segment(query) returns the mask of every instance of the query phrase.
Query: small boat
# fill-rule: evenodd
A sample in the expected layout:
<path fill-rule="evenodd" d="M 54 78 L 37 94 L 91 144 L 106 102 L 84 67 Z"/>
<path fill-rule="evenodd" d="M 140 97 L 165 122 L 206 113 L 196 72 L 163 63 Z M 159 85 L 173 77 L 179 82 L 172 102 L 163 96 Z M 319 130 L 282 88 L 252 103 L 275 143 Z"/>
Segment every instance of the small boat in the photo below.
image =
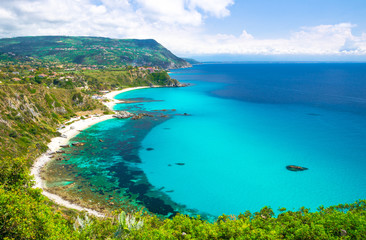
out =
<path fill-rule="evenodd" d="M 286 169 L 290 171 L 301 171 L 308 170 L 308 168 L 294 165 L 290 165 L 286 166 Z"/>

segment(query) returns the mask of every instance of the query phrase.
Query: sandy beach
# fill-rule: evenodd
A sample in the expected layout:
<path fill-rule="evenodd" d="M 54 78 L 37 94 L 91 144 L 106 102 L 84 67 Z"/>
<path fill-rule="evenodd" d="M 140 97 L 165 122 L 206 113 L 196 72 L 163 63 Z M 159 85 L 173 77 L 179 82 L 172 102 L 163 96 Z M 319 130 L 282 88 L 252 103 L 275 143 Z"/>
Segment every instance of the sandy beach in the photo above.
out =
<path fill-rule="evenodd" d="M 113 118 L 112 115 L 103 115 L 99 116 L 93 116 L 87 119 L 73 118 L 64 124 L 71 123 L 70 125 L 67 125 L 59 130 L 57 130 L 61 133 L 61 137 L 57 137 L 52 139 L 48 146 L 47 152 L 38 157 L 34 163 L 31 169 L 31 175 L 33 175 L 35 180 L 34 188 L 40 188 L 44 191 L 41 193 L 56 203 L 65 207 L 81 211 L 85 211 L 95 216 L 100 217 L 104 217 L 103 214 L 93 210 L 79 206 L 61 198 L 60 196 L 51 193 L 46 190 L 43 179 L 40 177 L 41 170 L 51 159 L 50 153 L 55 152 L 61 148 L 61 146 L 66 144 L 81 131 L 88 128 L 93 125 L 100 122 Z M 117 95 L 124 92 L 145 88 L 150 88 L 147 86 L 143 86 L 141 87 L 128 88 L 121 90 L 117 91 L 113 91 L 104 95 L 105 98 L 109 100 L 108 102 L 103 103 L 112 110 L 115 104 L 121 102 L 113 98 Z"/>
<path fill-rule="evenodd" d="M 121 93 L 134 90 L 140 89 L 149 88 L 149 86 L 140 86 L 142 87 L 138 87 L 126 88 L 122 90 L 114 91 L 108 93 L 103 96 L 110 101 L 106 102 L 104 102 L 105 105 L 112 110 L 115 104 L 123 102 L 124 101 L 122 101 L 115 99 L 115 95 L 116 96 Z"/>

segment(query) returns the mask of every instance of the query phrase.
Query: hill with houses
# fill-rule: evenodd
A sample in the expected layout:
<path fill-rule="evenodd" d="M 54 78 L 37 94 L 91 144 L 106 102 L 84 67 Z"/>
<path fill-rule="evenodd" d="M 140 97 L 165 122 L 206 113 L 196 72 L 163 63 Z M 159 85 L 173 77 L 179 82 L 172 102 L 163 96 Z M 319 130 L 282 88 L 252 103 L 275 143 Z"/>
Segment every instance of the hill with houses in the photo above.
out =
<path fill-rule="evenodd" d="M 0 39 L 0 60 L 20 62 L 41 61 L 77 64 L 91 66 L 120 66 L 124 65 L 143 66 L 156 66 L 165 69 L 182 68 L 192 66 L 187 61 L 176 56 L 156 41 L 152 39 L 141 40 L 133 39 L 116 39 L 97 37 L 80 37 L 58 36 L 37 36 L 33 37 L 26 37 L 6 38 Z"/>

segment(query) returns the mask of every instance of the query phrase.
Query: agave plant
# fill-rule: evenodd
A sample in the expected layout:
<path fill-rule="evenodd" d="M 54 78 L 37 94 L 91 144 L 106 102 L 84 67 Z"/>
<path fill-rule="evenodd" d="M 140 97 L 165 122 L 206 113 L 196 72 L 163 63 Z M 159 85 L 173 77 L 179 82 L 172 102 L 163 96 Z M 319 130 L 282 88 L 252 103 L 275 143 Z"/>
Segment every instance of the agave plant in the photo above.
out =
<path fill-rule="evenodd" d="M 74 223 L 74 225 L 73 225 L 75 230 L 81 232 L 92 222 L 90 218 L 86 214 L 84 218 L 82 218 L 78 215 Z"/>
<path fill-rule="evenodd" d="M 120 215 L 118 216 L 118 220 L 119 224 L 118 229 L 115 233 L 115 237 L 124 239 L 123 238 L 127 237 L 129 233 L 133 230 L 137 230 L 141 229 L 143 225 L 143 221 L 137 217 L 133 214 L 126 214 L 126 212 L 122 211 Z"/>

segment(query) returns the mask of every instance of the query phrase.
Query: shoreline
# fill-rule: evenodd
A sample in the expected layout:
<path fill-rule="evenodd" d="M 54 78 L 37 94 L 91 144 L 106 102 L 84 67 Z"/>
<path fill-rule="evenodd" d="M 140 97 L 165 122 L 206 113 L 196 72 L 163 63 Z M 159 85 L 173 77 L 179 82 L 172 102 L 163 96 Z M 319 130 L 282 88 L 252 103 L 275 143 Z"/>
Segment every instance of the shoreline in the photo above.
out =
<path fill-rule="evenodd" d="M 115 96 L 120 95 L 118 94 L 126 92 L 141 89 L 150 88 L 152 87 L 146 86 L 139 86 L 141 87 L 136 87 L 126 88 L 121 90 L 115 91 L 110 92 L 103 95 L 104 97 L 105 98 L 109 100 L 108 102 L 103 102 L 103 104 L 107 106 L 109 109 L 113 111 L 113 108 L 116 104 L 124 102 L 116 99 L 115 100 Z"/>
<path fill-rule="evenodd" d="M 38 188 L 42 189 L 42 194 L 59 205 L 69 208 L 81 211 L 85 211 L 94 216 L 99 217 L 105 217 L 105 215 L 97 211 L 87 208 L 80 206 L 62 198 L 55 194 L 48 192 L 45 186 L 45 184 L 41 176 L 41 172 L 43 168 L 48 162 L 52 161 L 51 154 L 49 153 L 55 152 L 60 149 L 62 145 L 68 144 L 70 140 L 83 130 L 87 129 L 93 125 L 106 120 L 113 119 L 112 115 L 102 115 L 100 116 L 93 116 L 87 119 L 73 118 L 64 123 L 66 124 L 72 122 L 71 124 L 57 131 L 61 133 L 61 137 L 56 137 L 51 139 L 50 143 L 48 143 L 48 150 L 36 159 L 32 166 L 30 170 L 30 174 L 34 176 L 35 183 L 33 188 Z M 114 97 L 121 93 L 139 89 L 150 88 L 149 86 L 142 86 L 140 87 L 136 87 L 126 88 L 121 90 L 115 91 L 110 92 L 102 96 L 110 101 L 102 103 L 109 108 L 112 112 L 114 105 L 121 102 L 121 101 L 115 99 Z"/>

